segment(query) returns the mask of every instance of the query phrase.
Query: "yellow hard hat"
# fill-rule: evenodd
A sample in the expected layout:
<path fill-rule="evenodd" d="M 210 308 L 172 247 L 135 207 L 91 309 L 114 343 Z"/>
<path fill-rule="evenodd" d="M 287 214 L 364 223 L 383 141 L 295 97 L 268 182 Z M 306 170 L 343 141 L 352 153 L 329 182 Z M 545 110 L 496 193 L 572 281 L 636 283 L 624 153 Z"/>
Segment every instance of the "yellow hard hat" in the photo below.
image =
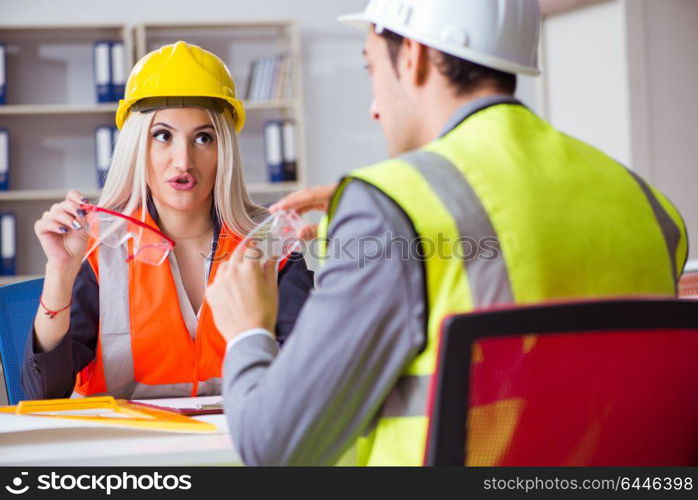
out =
<path fill-rule="evenodd" d="M 232 107 L 235 130 L 239 133 L 242 129 L 246 118 L 243 102 L 237 99 L 234 81 L 224 62 L 214 54 L 197 46 L 180 41 L 173 44 L 164 46 L 144 56 L 131 71 L 125 90 L 125 98 L 120 100 L 115 119 L 117 127 L 121 129 L 133 105 L 140 100 L 157 97 L 205 97 L 224 100 Z"/>

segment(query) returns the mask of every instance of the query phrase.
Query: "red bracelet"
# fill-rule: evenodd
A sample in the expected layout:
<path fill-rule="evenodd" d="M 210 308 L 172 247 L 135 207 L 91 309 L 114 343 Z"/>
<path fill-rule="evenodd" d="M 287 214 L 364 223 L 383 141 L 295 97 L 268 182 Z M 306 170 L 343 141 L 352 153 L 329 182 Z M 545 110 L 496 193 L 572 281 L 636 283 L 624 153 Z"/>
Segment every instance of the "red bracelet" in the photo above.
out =
<path fill-rule="evenodd" d="M 67 306 L 59 310 L 54 311 L 54 310 L 49 309 L 43 302 L 43 300 L 41 296 L 40 299 L 40 305 L 44 308 L 46 312 L 44 314 L 50 317 L 48 318 L 53 320 L 55 316 L 61 312 L 64 311 L 69 308 L 72 304 L 72 299 L 71 301 Z"/>

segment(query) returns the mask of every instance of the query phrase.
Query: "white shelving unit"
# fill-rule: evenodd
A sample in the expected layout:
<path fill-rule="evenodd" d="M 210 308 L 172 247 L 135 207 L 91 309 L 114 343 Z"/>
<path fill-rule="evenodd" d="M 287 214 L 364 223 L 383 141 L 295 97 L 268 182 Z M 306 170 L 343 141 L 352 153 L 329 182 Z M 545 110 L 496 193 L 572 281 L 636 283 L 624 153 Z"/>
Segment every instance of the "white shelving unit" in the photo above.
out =
<path fill-rule="evenodd" d="M 10 105 L 0 106 L 0 116 L 46 115 L 97 114 L 112 114 L 116 112 L 117 108 L 117 103 L 110 104 L 79 105 L 63 104 L 36 104 Z"/>
<path fill-rule="evenodd" d="M 96 183 L 94 131 L 98 126 L 113 124 L 117 103 L 97 103 L 93 72 L 93 44 L 100 40 L 122 40 L 125 45 L 127 71 L 146 53 L 168 43 L 182 40 L 199 45 L 215 53 L 227 63 L 235 80 L 239 97 L 244 98 L 252 59 L 286 53 L 291 57 L 292 81 L 289 99 L 245 102 L 247 122 L 239 138 L 248 191 L 259 203 L 273 202 L 287 193 L 305 186 L 306 175 L 302 80 L 301 75 L 300 39 L 296 22 L 289 20 L 264 20 L 260 21 L 158 24 L 132 26 L 101 24 L 0 26 L 0 42 L 6 44 L 7 104 L 0 107 L 0 126 L 10 130 L 10 191 L 0 191 L 0 212 L 15 212 L 17 219 L 17 276 L 0 276 L 0 285 L 40 277 L 45 265 L 45 257 L 33 229 L 34 223 L 50 205 L 63 199 L 69 190 L 78 189 L 94 201 L 101 195 Z M 296 121 L 297 182 L 268 183 L 264 152 L 263 127 L 265 122 L 274 119 L 292 119 Z"/>
<path fill-rule="evenodd" d="M 33 230 L 34 223 L 50 205 L 62 199 L 70 189 L 78 189 L 94 200 L 98 197 L 94 152 L 94 129 L 102 125 L 112 125 L 117 103 L 98 103 L 93 74 L 93 45 L 102 39 L 124 41 L 127 71 L 133 66 L 134 49 L 132 29 L 128 26 L 115 24 L 60 25 L 0 26 L 0 39 L 6 46 L 7 105 L 0 106 L 0 127 L 8 128 L 10 136 L 10 191 L 0 191 L 0 211 L 16 213 L 16 261 L 17 276 L 0 276 L 0 285 L 39 277 L 44 269 L 45 257 Z"/>

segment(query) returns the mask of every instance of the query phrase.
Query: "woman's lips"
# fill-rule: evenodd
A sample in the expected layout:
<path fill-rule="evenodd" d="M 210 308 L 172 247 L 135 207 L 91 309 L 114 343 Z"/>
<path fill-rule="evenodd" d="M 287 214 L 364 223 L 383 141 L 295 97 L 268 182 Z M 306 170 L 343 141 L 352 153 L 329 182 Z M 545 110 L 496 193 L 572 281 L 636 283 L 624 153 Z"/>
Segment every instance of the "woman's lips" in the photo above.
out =
<path fill-rule="evenodd" d="M 197 182 L 192 175 L 188 174 L 184 174 L 172 178 L 167 181 L 170 186 L 179 191 L 187 191 L 192 189 L 196 186 Z"/>

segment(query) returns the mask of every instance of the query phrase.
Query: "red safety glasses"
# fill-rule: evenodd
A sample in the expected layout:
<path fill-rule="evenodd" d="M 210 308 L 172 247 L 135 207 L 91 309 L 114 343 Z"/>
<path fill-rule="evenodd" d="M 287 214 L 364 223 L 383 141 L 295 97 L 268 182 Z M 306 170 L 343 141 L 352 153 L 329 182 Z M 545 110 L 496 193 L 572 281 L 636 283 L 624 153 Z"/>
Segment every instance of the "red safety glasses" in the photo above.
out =
<path fill-rule="evenodd" d="M 126 245 L 128 255 L 126 262 L 133 260 L 156 266 L 161 265 L 174 247 L 175 242 L 156 229 L 143 222 L 123 214 L 90 204 L 81 204 L 81 208 L 87 212 L 86 217 L 87 227 L 84 228 L 96 242 L 87 252 L 83 261 L 100 245 L 105 245 L 112 248 L 117 248 L 122 245 Z M 132 248 L 128 249 L 128 240 L 133 240 Z"/>

